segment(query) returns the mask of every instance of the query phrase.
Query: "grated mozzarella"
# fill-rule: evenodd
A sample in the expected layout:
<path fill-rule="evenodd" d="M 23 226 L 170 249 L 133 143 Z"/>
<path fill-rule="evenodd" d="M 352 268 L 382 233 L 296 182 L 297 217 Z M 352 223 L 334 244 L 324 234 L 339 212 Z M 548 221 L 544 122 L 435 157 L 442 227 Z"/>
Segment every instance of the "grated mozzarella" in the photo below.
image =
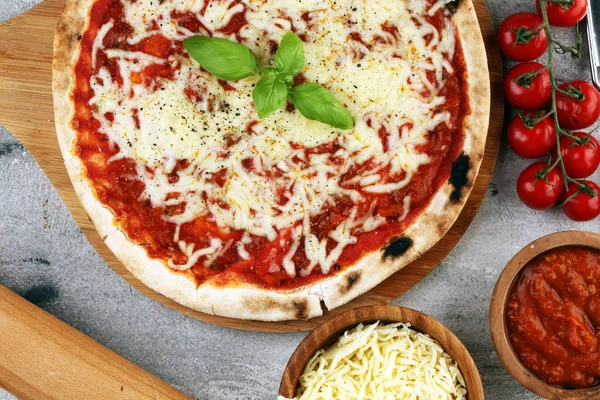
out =
<path fill-rule="evenodd" d="M 304 117 L 296 110 L 280 109 L 270 117 L 259 122 L 250 97 L 258 76 L 228 83 L 235 90 L 225 90 L 218 80 L 198 67 L 196 61 L 177 55 L 164 59 L 146 53 L 102 48 L 104 37 L 113 26 L 113 20 L 102 26 L 93 46 L 93 64 L 100 50 L 117 62 L 123 83 L 114 82 L 106 67 L 99 68 L 90 83 L 95 95 L 89 102 L 102 131 L 120 151 L 111 159 L 130 158 L 137 162 L 137 177 L 146 184 L 140 200 L 149 200 L 155 208 L 185 203 L 184 213 L 163 217 L 177 227 L 204 216 L 224 231 L 245 230 L 244 240 L 226 244 L 214 237 L 207 248 L 199 249 L 183 242 L 179 247 L 188 260 L 185 265 L 168 264 L 182 271 L 201 261 L 207 266 L 232 245 L 242 260 L 251 258 L 244 247 L 252 235 L 274 241 L 285 231 L 292 234 L 282 265 L 288 276 L 309 275 L 317 265 L 326 275 L 347 246 L 356 243 L 358 233 L 373 231 L 387 222 L 371 208 L 367 215 L 358 215 L 356 206 L 347 218 L 324 237 L 315 236 L 310 221 L 340 199 L 349 199 L 355 206 L 365 199 L 360 192 L 386 194 L 406 187 L 420 166 L 430 162 L 430 157 L 419 150 L 439 124 L 449 123 L 449 113 L 437 111 L 446 99 L 439 94 L 454 53 L 454 27 L 442 1 L 322 0 L 123 0 L 125 17 L 133 32 L 127 41 L 132 45 L 158 33 L 177 42 L 193 33 L 177 24 L 172 12 L 193 13 L 204 26 L 201 33 L 243 42 L 253 51 L 262 66 L 271 61 L 270 42 L 279 42 L 284 34 L 293 29 L 303 37 L 307 62 L 304 77 L 327 86 L 348 108 L 357 122 L 353 131 L 341 131 Z M 152 64 L 178 66 L 173 79 L 159 78 L 150 88 L 130 78 Z M 226 36 L 217 31 L 243 11 L 248 22 L 237 35 Z M 425 18 L 438 12 L 446 13 L 447 24 L 441 35 Z M 373 166 L 366 175 L 342 182 L 342 175 L 369 162 Z M 189 166 L 177 172 L 180 179 L 173 184 L 167 177 L 180 159 L 190 160 Z M 302 246 L 310 265 L 298 271 L 292 259 Z M 312 148 L 333 143 L 340 149 L 334 154 L 309 152 Z M 224 185 L 216 183 L 214 176 L 225 170 Z M 185 92 L 191 89 L 203 96 L 193 101 Z M 389 134 L 383 141 L 377 131 L 383 126 Z M 404 219 L 411 201 L 408 197 L 404 199 Z M 353 33 L 359 33 L 362 41 L 350 39 Z M 435 81 L 430 80 L 427 73 L 433 73 Z M 253 168 L 243 165 L 249 159 Z"/>
<path fill-rule="evenodd" d="M 370 325 L 359 324 L 356 328 L 346 331 L 329 349 L 321 349 L 311 358 L 299 380 L 299 386 L 294 400 L 324 399 L 322 400 L 353 399 L 369 400 L 374 399 L 416 399 L 461 400 L 466 398 L 466 384 L 456 363 L 435 340 L 426 334 L 420 333 L 410 328 L 410 324 L 400 323 L 384 325 L 377 322 Z M 280 396 L 278 400 L 287 400 Z"/>
<path fill-rule="evenodd" d="M 93 42 L 92 55 L 92 69 L 96 68 L 96 62 L 98 50 L 103 46 L 103 42 L 105 37 L 108 32 L 113 26 L 113 22 L 109 20 L 109 22 L 103 25 L 97 35 Z"/>

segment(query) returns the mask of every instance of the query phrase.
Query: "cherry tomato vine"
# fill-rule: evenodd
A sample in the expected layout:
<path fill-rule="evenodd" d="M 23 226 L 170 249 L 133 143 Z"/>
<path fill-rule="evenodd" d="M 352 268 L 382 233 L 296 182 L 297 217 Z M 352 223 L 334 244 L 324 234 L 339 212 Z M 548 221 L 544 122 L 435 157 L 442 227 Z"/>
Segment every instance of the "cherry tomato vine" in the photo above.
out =
<path fill-rule="evenodd" d="M 579 60 L 581 57 L 582 37 L 577 24 L 578 42 L 576 47 L 565 46 L 553 40 L 548 15 L 547 4 L 557 4 L 571 6 L 575 5 L 573 0 L 539 0 L 542 19 L 548 42 L 552 45 L 548 47 L 548 70 L 552 87 L 551 104 L 550 112 L 554 120 L 557 142 L 556 162 L 550 168 L 555 168 L 558 162 L 562 173 L 566 192 L 568 192 L 570 183 L 579 187 L 579 191 L 574 193 L 563 201 L 563 206 L 580 195 L 587 195 L 592 198 L 600 196 L 596 190 L 585 181 L 578 181 L 572 178 L 567 174 L 563 157 L 560 145 L 561 136 L 566 136 L 572 139 L 575 144 L 585 146 L 583 139 L 564 129 L 560 126 L 557 108 L 557 93 L 561 93 L 578 101 L 582 101 L 583 94 L 580 89 L 569 86 L 566 91 L 557 86 L 553 65 L 554 57 L 554 51 L 560 54 L 570 53 L 573 59 Z"/>
<path fill-rule="evenodd" d="M 572 131 L 587 128 L 595 123 L 600 116 L 600 93 L 590 82 L 578 81 L 558 85 L 554 68 L 554 54 L 569 55 L 575 60 L 580 60 L 583 40 L 578 24 L 585 15 L 580 9 L 587 10 L 587 0 L 536 0 L 541 24 L 532 26 L 531 22 L 519 26 L 515 21 L 524 21 L 523 16 L 516 14 L 509 17 L 501 24 L 498 34 L 504 54 L 516 61 L 528 61 L 523 64 L 519 64 L 509 72 L 505 81 L 505 89 L 508 101 L 518 108 L 530 113 L 520 113 L 509 126 L 508 140 L 515 153 L 528 158 L 538 158 L 542 149 L 550 150 L 549 145 L 556 147 L 547 163 L 534 163 L 522 173 L 517 186 L 519 196 L 524 203 L 534 209 L 546 209 L 558 202 L 567 216 L 576 221 L 587 221 L 600 216 L 600 191 L 595 183 L 577 179 L 586 178 L 597 170 L 600 163 L 600 151 L 597 140 L 587 133 Z M 577 42 L 575 46 L 565 45 L 553 39 L 551 25 L 560 26 L 577 25 Z M 539 50 L 542 44 L 547 51 L 549 62 L 545 65 L 531 61 L 541 55 Z M 532 50 L 532 41 L 538 41 L 529 58 L 522 56 L 527 50 Z M 549 104 L 549 111 L 534 111 Z M 553 133 L 556 138 L 548 139 Z M 557 180 L 557 171 L 561 178 Z"/>

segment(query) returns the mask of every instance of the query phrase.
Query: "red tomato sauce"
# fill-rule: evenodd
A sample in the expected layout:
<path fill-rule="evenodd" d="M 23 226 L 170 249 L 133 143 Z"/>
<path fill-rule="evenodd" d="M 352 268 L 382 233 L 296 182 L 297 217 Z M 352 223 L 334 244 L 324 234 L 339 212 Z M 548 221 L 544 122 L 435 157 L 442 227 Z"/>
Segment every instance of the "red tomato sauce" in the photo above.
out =
<path fill-rule="evenodd" d="M 581 247 L 563 247 L 546 252 L 529 263 L 518 276 L 510 291 L 506 309 L 506 324 L 511 344 L 520 361 L 532 372 L 547 383 L 568 388 L 586 388 L 596 385 L 600 378 L 600 250 Z"/>
<path fill-rule="evenodd" d="M 77 155 L 83 160 L 88 178 L 94 187 L 98 200 L 110 208 L 115 215 L 115 221 L 133 242 L 143 246 L 150 257 L 166 261 L 170 259 L 177 264 L 186 264 L 187 257 L 183 255 L 174 241 L 175 225 L 164 220 L 162 216 L 182 213 L 186 203 L 173 207 L 152 207 L 149 201 L 138 200 L 144 189 L 143 182 L 129 178 L 135 174 L 135 162 L 129 159 L 107 162 L 119 149 L 109 145 L 108 137 L 100 131 L 100 122 L 94 119 L 89 103 L 94 94 L 89 82 L 96 70 L 90 65 L 93 42 L 102 25 L 111 20 L 115 21 L 113 28 L 107 34 L 103 43 L 106 48 L 117 48 L 128 51 L 140 51 L 161 57 L 173 54 L 185 54 L 182 44 L 173 42 L 157 34 L 133 45 L 126 42 L 133 29 L 124 21 L 122 3 L 112 0 L 98 0 L 92 7 L 89 25 L 81 40 L 81 55 L 75 66 L 75 87 L 72 94 L 76 106 L 71 125 L 77 132 Z M 464 142 L 464 120 L 470 112 L 467 95 L 466 68 L 462 49 L 458 39 L 452 64 L 454 71 L 439 95 L 446 97 L 446 102 L 437 110 L 451 113 L 452 126 L 442 123 L 431 135 L 431 141 L 420 149 L 430 155 L 431 162 L 421 167 L 408 186 L 392 194 L 376 194 L 361 192 L 365 199 L 359 206 L 358 216 L 366 213 L 373 201 L 377 200 L 377 212 L 388 218 L 388 223 L 371 232 L 361 234 L 355 244 L 346 247 L 329 274 L 334 274 L 353 264 L 366 254 L 380 249 L 394 237 L 401 235 L 425 209 L 438 189 L 449 177 L 452 164 L 460 153 Z M 319 268 L 315 268 L 310 276 L 290 278 L 283 270 L 272 272 L 272 264 L 280 264 L 292 245 L 291 231 L 281 231 L 279 237 L 271 243 L 265 238 L 252 236 L 252 242 L 244 247 L 252 256 L 252 260 L 242 260 L 234 244 L 208 267 L 204 266 L 202 257 L 191 269 L 199 284 L 218 274 L 225 285 L 228 279 L 242 280 L 266 287 L 286 289 L 303 286 L 324 277 Z M 181 226 L 179 239 L 200 248 L 209 247 L 211 237 L 221 239 L 224 244 L 230 241 L 235 244 L 244 234 L 240 231 L 223 232 L 205 216 Z M 319 239 L 327 237 L 329 231 L 347 217 L 355 205 L 350 202 L 339 201 L 311 221 L 311 230 Z M 150 66 L 131 78 L 133 83 L 143 83 L 150 87 L 155 83 L 157 78 L 170 79 L 178 66 L 156 64 Z M 119 67 L 100 50 L 97 55 L 97 66 L 106 65 L 115 81 L 122 84 Z M 172 16 L 193 32 L 205 29 L 194 15 L 173 13 Z M 236 15 L 225 29 L 230 34 L 236 33 L 246 22 L 244 12 Z M 293 259 L 298 271 L 309 264 L 302 242 Z M 396 221 L 403 212 L 403 198 L 411 195 L 411 209 L 402 221 Z M 428 21 L 442 31 L 444 19 L 438 13 Z M 174 182 L 179 178 L 175 172 L 168 178 Z M 355 176 L 367 167 L 351 171 Z M 330 152 L 331 148 L 314 151 Z M 193 92 L 191 97 L 201 95 Z"/>

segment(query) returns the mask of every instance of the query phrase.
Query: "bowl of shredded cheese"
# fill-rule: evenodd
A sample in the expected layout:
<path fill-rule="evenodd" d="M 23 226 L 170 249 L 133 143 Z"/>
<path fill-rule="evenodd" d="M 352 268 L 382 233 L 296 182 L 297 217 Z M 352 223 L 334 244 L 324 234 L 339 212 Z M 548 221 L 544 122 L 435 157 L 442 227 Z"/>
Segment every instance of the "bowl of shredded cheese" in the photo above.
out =
<path fill-rule="evenodd" d="M 411 309 L 393 306 L 369 306 L 348 311 L 329 320 L 309 334 L 297 348 L 287 365 L 280 386 L 278 400 L 430 399 L 459 400 L 484 399 L 481 380 L 477 369 L 469 353 L 457 337 L 439 322 L 424 314 Z"/>

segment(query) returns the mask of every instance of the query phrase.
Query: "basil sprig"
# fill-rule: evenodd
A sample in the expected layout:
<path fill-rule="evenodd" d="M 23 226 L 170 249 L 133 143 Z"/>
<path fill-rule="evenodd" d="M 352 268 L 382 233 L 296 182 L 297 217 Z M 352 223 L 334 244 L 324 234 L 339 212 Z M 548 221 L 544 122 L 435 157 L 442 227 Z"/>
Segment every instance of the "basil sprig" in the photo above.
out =
<path fill-rule="evenodd" d="M 299 37 L 289 31 L 282 39 L 274 57 L 274 67 L 259 68 L 255 57 L 246 46 L 225 39 L 200 36 L 192 36 L 182 43 L 190 55 L 207 71 L 218 78 L 227 81 L 236 81 L 258 73 L 262 75 L 252 93 L 255 109 L 260 119 L 264 119 L 286 104 L 288 97 L 292 103 L 307 119 L 319 121 L 339 129 L 346 130 L 354 128 L 354 121 L 349 111 L 334 95 L 331 91 L 316 83 L 309 83 L 293 86 L 295 76 L 302 72 L 305 66 L 305 58 L 303 44 Z"/>

